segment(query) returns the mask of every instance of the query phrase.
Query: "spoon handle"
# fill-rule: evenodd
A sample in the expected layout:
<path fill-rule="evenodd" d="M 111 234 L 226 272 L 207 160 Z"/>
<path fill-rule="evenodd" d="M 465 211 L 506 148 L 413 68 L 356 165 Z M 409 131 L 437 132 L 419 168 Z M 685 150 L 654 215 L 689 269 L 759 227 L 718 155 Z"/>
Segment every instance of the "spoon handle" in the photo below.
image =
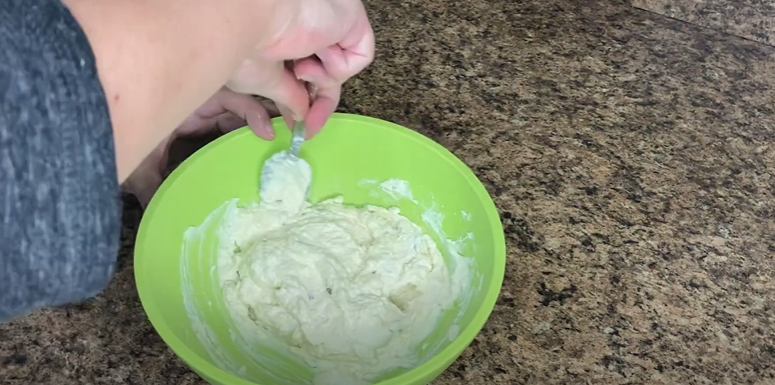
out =
<path fill-rule="evenodd" d="M 304 141 L 306 132 L 306 128 L 303 121 L 300 121 L 295 123 L 292 133 L 291 144 L 290 151 L 292 155 L 297 156 Z"/>

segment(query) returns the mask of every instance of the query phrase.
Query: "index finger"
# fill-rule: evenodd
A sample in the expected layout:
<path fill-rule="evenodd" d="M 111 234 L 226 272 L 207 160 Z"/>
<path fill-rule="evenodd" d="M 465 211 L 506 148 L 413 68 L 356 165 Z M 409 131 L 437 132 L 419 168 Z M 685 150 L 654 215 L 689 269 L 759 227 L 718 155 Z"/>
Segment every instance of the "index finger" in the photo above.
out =
<path fill-rule="evenodd" d="M 339 43 L 325 48 L 316 53 L 327 72 L 333 77 L 342 83 L 363 70 L 373 61 L 375 53 L 375 39 L 373 30 L 369 22 L 364 9 L 361 9 L 361 14 L 356 24 L 343 38 Z"/>

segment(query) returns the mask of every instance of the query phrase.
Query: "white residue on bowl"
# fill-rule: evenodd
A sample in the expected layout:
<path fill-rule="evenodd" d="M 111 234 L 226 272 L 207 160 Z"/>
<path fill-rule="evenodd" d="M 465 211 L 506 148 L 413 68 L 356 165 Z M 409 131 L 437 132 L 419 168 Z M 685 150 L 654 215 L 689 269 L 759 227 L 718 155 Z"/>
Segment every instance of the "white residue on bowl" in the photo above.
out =
<path fill-rule="evenodd" d="M 214 275 L 215 271 L 211 266 L 208 270 L 206 262 L 198 256 L 216 252 L 219 246 L 217 242 L 209 242 L 209 251 L 205 236 L 211 227 L 217 226 L 217 222 L 221 217 L 229 214 L 230 205 L 223 205 L 210 214 L 200 226 L 188 228 L 184 233 L 184 238 L 180 260 L 180 271 L 184 304 L 187 314 L 197 338 L 209 355 L 212 360 L 220 369 L 230 372 L 238 372 L 241 366 L 227 350 L 223 349 L 216 334 L 204 320 L 205 316 L 202 310 L 196 306 L 195 298 L 202 293 L 194 288 L 191 276 L 192 272 L 208 271 L 215 283 L 218 278 Z M 212 303 L 208 302 L 211 308 Z"/>
<path fill-rule="evenodd" d="M 396 199 L 404 198 L 410 200 L 414 202 L 414 198 L 408 182 L 403 180 L 393 178 L 385 181 L 379 184 L 380 188 L 384 191 L 389 194 Z"/>
<path fill-rule="evenodd" d="M 378 187 L 377 189 L 373 189 L 369 192 L 371 196 L 379 197 L 384 194 L 388 195 L 396 201 L 403 199 L 408 200 L 416 204 L 418 204 L 414 197 L 408 182 L 407 181 L 395 178 L 391 178 L 381 182 L 379 180 L 371 179 L 363 179 L 357 184 L 360 186 L 367 186 Z"/>

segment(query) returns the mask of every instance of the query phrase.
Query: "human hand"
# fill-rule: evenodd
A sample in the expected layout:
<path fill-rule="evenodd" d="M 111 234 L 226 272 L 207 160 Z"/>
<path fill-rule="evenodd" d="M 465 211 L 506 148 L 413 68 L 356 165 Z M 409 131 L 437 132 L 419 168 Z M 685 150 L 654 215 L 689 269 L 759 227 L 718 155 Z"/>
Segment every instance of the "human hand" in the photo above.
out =
<path fill-rule="evenodd" d="M 122 186 L 123 190 L 136 196 L 142 207 L 145 208 L 163 181 L 169 158 L 170 147 L 175 139 L 183 137 L 204 136 L 210 134 L 223 134 L 244 126 L 248 124 L 255 133 L 260 137 L 267 140 L 273 139 L 275 135 L 269 119 L 280 115 L 274 103 L 268 102 L 262 102 L 249 95 L 239 94 L 227 89 L 222 89 L 191 115 L 167 137 L 149 154 L 126 180 Z"/>
<path fill-rule="evenodd" d="M 374 35 L 361 0 L 296 0 L 288 9 L 288 23 L 277 31 L 274 38 L 258 48 L 255 55 L 245 61 L 227 85 L 231 89 L 241 93 L 261 95 L 275 101 L 289 127 L 297 120 L 304 119 L 307 129 L 307 137 L 311 138 L 321 129 L 338 105 L 343 83 L 366 68 L 374 58 Z M 306 82 L 312 85 L 312 91 L 305 86 Z"/>

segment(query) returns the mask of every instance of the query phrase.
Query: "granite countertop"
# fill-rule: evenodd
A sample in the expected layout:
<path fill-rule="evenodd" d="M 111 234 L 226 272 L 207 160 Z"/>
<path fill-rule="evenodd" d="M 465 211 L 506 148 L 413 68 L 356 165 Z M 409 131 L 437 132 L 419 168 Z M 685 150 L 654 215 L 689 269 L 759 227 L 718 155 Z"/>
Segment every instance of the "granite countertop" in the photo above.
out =
<path fill-rule="evenodd" d="M 514 0 L 367 0 L 378 38 L 378 59 L 368 71 L 348 84 L 342 110 L 382 118 L 417 129 L 447 147 L 471 167 L 490 191 L 502 216 L 508 244 L 508 265 L 502 294 L 489 322 L 467 351 L 433 384 L 762 384 L 775 382 L 775 264 L 770 260 L 775 251 L 775 110 L 775 48 L 638 10 L 621 1 Z M 127 204 L 119 273 L 104 295 L 80 305 L 41 311 L 0 328 L 0 384 L 203 384 L 161 341 L 146 319 L 136 295 L 130 254 L 139 212 L 135 204 Z"/>
<path fill-rule="evenodd" d="M 748 39 L 772 45 L 775 44 L 775 5 L 772 1 L 752 0 L 631 0 L 631 4 L 636 7 L 701 26 L 719 30 Z"/>

